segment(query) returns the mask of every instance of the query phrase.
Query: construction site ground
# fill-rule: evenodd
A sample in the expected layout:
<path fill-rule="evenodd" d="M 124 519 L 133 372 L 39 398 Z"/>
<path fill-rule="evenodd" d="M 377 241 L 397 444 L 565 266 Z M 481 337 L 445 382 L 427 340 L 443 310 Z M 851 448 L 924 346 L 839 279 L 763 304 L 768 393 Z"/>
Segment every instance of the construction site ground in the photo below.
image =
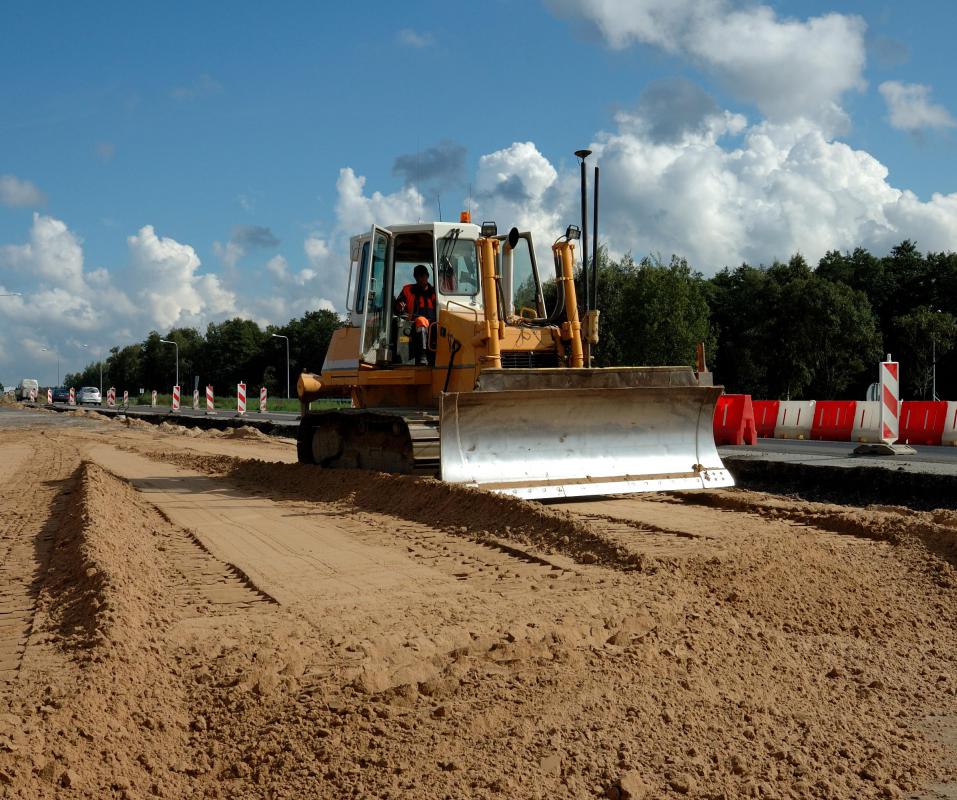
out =
<path fill-rule="evenodd" d="M 703 494 L 630 496 L 551 504 L 529 503 L 415 477 L 319 469 L 295 463 L 295 442 L 243 428 L 225 433 L 102 418 L 95 413 L 0 410 L 0 797 L 115 798 L 855 798 L 957 798 L 957 510 L 812 502 L 801 497 L 735 489 Z"/>

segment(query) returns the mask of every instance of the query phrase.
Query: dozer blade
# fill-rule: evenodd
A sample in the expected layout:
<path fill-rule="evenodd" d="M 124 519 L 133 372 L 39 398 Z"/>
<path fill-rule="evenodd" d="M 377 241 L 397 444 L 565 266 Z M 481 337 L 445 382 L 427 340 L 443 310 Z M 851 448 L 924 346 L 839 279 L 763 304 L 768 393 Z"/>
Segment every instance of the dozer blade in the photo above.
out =
<path fill-rule="evenodd" d="M 713 413 L 721 387 L 668 385 L 607 388 L 561 388 L 488 390 L 440 396 L 441 468 L 442 479 L 530 499 L 557 498 L 658 491 L 704 489 L 733 486 L 733 479 L 720 460 L 713 438 Z"/>

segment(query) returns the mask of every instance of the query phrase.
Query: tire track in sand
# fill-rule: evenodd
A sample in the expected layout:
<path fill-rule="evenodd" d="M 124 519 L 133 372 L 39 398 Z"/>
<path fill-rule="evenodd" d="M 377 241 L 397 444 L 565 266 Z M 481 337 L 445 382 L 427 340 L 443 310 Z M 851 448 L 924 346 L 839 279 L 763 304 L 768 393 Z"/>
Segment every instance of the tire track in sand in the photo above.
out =
<path fill-rule="evenodd" d="M 44 577 L 60 515 L 74 487 L 69 475 L 72 460 L 64 457 L 63 448 L 44 440 L 35 447 L 16 443 L 5 448 L 4 464 L 0 476 L 0 506 L 7 510 L 0 532 L 0 697 L 15 684 L 22 664 L 35 618 L 37 593 Z"/>

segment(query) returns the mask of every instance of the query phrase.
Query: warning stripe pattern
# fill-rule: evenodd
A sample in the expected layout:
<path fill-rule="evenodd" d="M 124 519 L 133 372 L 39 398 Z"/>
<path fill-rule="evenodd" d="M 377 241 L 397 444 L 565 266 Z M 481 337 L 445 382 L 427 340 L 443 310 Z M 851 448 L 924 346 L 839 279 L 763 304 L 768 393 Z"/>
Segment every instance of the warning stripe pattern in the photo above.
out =
<path fill-rule="evenodd" d="M 237 410 L 239 414 L 244 414 L 246 410 L 246 385 L 240 382 L 237 386 Z"/>
<path fill-rule="evenodd" d="M 899 434 L 899 375 L 897 362 L 882 362 L 880 371 L 881 397 L 881 421 L 882 439 L 890 445 L 897 441 Z"/>
<path fill-rule="evenodd" d="M 177 411 L 180 409 L 180 386 L 173 386 L 172 403 L 172 410 Z"/>

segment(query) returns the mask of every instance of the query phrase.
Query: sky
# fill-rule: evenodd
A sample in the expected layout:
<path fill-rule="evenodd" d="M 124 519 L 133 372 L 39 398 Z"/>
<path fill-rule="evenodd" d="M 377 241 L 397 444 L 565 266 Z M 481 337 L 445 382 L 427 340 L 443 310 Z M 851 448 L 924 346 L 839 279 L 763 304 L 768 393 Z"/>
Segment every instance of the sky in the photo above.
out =
<path fill-rule="evenodd" d="M 343 311 L 350 236 L 380 225 L 453 218 L 468 205 L 476 218 L 532 230 L 540 249 L 579 217 L 577 148 L 588 147 L 601 171 L 601 240 L 613 255 L 678 254 L 706 276 L 739 263 L 766 264 L 801 252 L 812 264 L 828 250 L 864 247 L 881 256 L 906 237 L 933 251 L 957 250 L 957 84 L 948 63 L 957 5 L 937 2 L 674 0 L 496 0 L 459 7 L 443 2 L 375 3 L 147 2 L 0 3 L 0 296 L 0 324 L 0 383 L 35 377 L 44 385 L 150 333 L 242 316 L 278 325 L 315 308 Z"/>

